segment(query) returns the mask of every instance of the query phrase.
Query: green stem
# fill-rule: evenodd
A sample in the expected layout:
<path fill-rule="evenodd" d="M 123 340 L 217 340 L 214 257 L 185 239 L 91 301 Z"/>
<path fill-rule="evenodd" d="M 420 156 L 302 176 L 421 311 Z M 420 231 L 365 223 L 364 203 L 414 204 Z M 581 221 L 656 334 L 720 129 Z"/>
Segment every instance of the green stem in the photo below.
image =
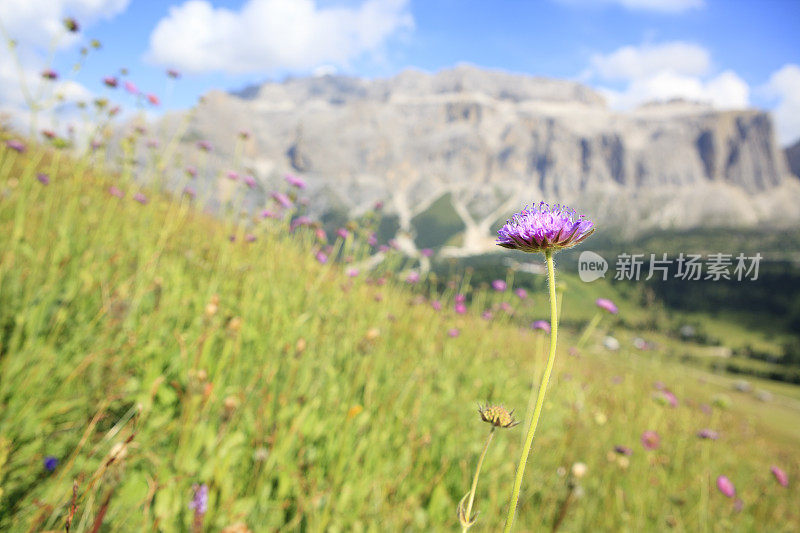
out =
<path fill-rule="evenodd" d="M 576 348 L 581 349 L 599 323 L 602 317 L 602 312 L 597 312 L 590 322 L 586 327 L 583 332 L 576 345 Z"/>
<path fill-rule="evenodd" d="M 466 533 L 470 527 L 468 524 L 471 518 L 471 513 L 480 473 L 484 459 L 494 434 L 495 426 L 492 427 L 478 462 L 472 484 L 467 507 L 465 517 L 466 524 L 462 524 L 462 533 Z"/>
<path fill-rule="evenodd" d="M 549 356 L 539 389 L 535 408 L 518 465 L 504 529 L 504 533 L 509 533 L 512 528 L 526 464 L 543 406 L 546 391 L 555 361 L 558 321 L 558 308 L 555 287 L 555 275 L 552 256 L 553 252 L 548 250 L 544 252 L 548 271 L 548 281 L 551 309 L 551 339 Z"/>

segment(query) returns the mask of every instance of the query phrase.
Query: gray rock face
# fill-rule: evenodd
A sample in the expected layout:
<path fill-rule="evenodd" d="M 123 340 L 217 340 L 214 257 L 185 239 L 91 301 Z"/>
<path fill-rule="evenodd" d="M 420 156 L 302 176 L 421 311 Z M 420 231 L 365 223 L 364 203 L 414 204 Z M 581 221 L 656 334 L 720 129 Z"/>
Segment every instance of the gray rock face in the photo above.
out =
<path fill-rule="evenodd" d="M 792 145 L 786 148 L 785 151 L 790 172 L 796 176 L 800 178 L 800 139 Z"/>
<path fill-rule="evenodd" d="M 595 219 L 602 230 L 621 231 L 628 235 L 655 228 L 684 228 L 702 225 L 750 226 L 764 222 L 792 225 L 800 219 L 800 183 L 789 175 L 785 156 L 776 143 L 770 116 L 758 110 L 718 111 L 699 104 L 680 102 L 644 106 L 627 114 L 609 110 L 600 94 L 575 82 L 522 76 L 462 66 L 433 75 L 408 70 L 390 79 L 373 81 L 334 76 L 294 79 L 247 89 L 237 95 L 220 92 L 209 93 L 194 112 L 187 139 L 208 138 L 217 146 L 216 165 L 232 161 L 238 131 L 247 130 L 253 134 L 241 153 L 240 166 L 251 170 L 266 188 L 276 186 L 285 171 L 301 175 L 309 182 L 313 205 L 321 209 L 340 207 L 357 214 L 380 200 L 399 217 L 401 231 L 415 237 L 414 218 L 446 195 L 464 227 L 460 246 L 444 250 L 451 255 L 478 253 L 494 248 L 491 228 L 521 206 L 541 200 L 566 203 Z M 186 157 L 192 158 L 193 147 L 187 142 Z"/>

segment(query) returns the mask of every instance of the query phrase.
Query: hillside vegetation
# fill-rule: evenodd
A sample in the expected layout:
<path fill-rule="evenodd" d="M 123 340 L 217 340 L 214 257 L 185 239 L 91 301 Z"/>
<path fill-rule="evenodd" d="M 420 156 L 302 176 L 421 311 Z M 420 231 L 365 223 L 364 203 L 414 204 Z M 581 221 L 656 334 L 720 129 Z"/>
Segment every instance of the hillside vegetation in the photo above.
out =
<path fill-rule="evenodd" d="M 189 200 L 139 189 L 137 184 L 35 147 L 22 153 L 0 146 L 0 531 L 61 530 L 71 520 L 71 531 L 247 531 L 452 531 L 457 529 L 456 506 L 466 491 L 489 428 L 475 410 L 480 402 L 502 403 L 524 419 L 530 388 L 543 369 L 545 336 L 497 312 L 492 320 L 483 319 L 476 304 L 463 316 L 452 311 L 455 292 L 471 292 L 471 301 L 499 301 L 500 296 L 472 291 L 467 280 L 456 280 L 440 294 L 425 294 L 391 273 L 350 275 L 337 263 L 316 260 L 317 235 L 306 227 L 289 232 L 289 219 L 227 222 L 206 215 Z M 556 371 L 526 474 L 516 530 L 550 530 L 559 520 L 561 531 L 799 531 L 800 412 L 787 393 L 766 404 L 748 392 L 735 392 L 728 377 L 702 374 L 628 347 L 636 331 L 625 326 L 643 310 L 636 301 L 620 301 L 620 322 L 605 316 L 584 349 L 571 351 L 580 333 L 576 317 L 561 338 Z M 499 431 L 485 460 L 476 499 L 479 518 L 473 531 L 496 531 L 501 528 L 522 436 L 522 426 Z M 581 287 L 565 291 L 562 306 L 594 315 L 594 288 Z M 194 484 L 208 486 L 208 508 L 199 525 L 191 507 Z M 516 305 L 521 311 L 546 317 L 547 297 L 542 290 Z M 607 352 L 599 341 L 610 326 L 624 343 L 619 351 Z M 716 489 L 721 474 L 733 481 L 737 495 L 730 499 Z M 657 431 L 661 442 L 650 450 L 639 441 L 645 431 Z M 587 464 L 586 474 L 576 481 L 568 472 L 576 461 Z M 788 474 L 788 488 L 778 483 L 769 469 L 776 465 Z M 717 431 L 717 440 L 697 437 L 703 428 Z M 679 351 L 681 342 L 664 336 L 663 345 Z"/>

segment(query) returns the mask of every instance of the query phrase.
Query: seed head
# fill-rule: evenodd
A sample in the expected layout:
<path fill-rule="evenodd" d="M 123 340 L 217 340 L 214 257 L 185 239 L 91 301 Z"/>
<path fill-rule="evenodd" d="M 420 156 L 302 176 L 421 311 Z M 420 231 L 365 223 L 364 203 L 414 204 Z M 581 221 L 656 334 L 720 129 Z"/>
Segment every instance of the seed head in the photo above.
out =
<path fill-rule="evenodd" d="M 483 421 L 491 424 L 496 427 L 509 428 L 513 427 L 519 424 L 519 422 L 514 420 L 513 415 L 513 411 L 508 411 L 505 407 L 497 405 L 493 405 L 489 406 L 479 406 L 478 411 Z"/>

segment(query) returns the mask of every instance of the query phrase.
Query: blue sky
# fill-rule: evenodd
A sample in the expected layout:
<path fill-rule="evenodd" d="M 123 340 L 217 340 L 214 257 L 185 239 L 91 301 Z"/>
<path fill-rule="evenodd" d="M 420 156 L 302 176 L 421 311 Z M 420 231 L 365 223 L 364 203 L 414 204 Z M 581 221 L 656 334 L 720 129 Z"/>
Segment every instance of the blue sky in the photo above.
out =
<path fill-rule="evenodd" d="M 463 62 L 521 73 L 578 80 L 602 91 L 612 107 L 624 110 L 650 100 L 680 96 L 709 101 L 721 109 L 754 106 L 773 110 L 782 142 L 800 137 L 800 1 L 792 0 L 293 0 L 4 0 L 0 5 L 0 20 L 8 33 L 20 41 L 20 51 L 33 75 L 46 64 L 46 51 L 62 17 L 74 16 L 83 24 L 80 35 L 60 36 L 53 67 L 66 79 L 82 45 L 97 37 L 104 48 L 91 53 L 70 87 L 76 96 L 107 93 L 99 80 L 127 66 L 132 81 L 143 91 L 160 95 L 161 109 L 188 108 L 209 88 L 234 89 L 253 83 L 323 70 L 368 77 L 388 77 L 410 66 L 431 72 Z M 0 56 L 0 82 L 7 86 L 13 73 L 6 53 Z M 176 83 L 169 83 L 163 72 L 171 66 L 184 74 Z M 10 89 L 0 89 L 0 104 L 16 101 Z"/>

